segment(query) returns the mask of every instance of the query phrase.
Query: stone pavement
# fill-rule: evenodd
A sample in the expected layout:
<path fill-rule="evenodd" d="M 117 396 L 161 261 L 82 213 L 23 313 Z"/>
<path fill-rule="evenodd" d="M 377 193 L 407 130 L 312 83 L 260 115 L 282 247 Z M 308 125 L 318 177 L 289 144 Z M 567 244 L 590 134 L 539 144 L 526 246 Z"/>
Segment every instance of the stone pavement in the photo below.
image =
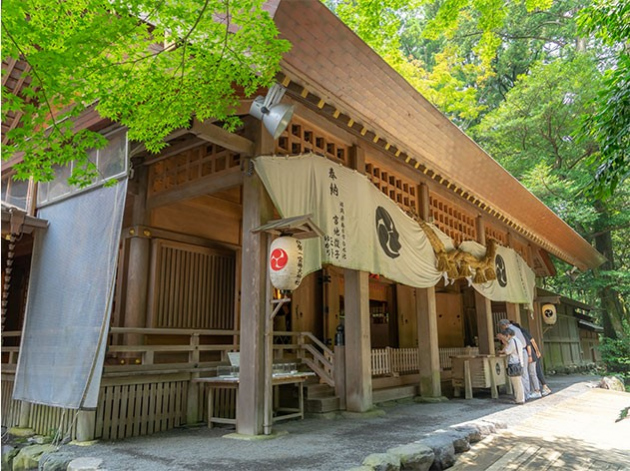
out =
<path fill-rule="evenodd" d="M 474 445 L 472 451 L 459 455 L 458 469 L 519 469 L 523 463 L 533 469 L 542 469 L 551 463 L 563 469 L 604 469 L 597 461 L 613 464 L 611 469 L 628 469 L 630 439 L 629 418 L 615 425 L 614 421 L 622 407 L 630 406 L 630 394 L 593 389 L 600 377 L 572 375 L 549 377 L 549 382 L 554 394 L 517 407 L 505 396 L 493 401 L 488 394 L 478 393 L 470 400 L 458 399 L 436 404 L 417 404 L 411 401 L 382 404 L 380 413 L 361 417 L 310 418 L 281 424 L 276 429 L 287 434 L 274 439 L 263 441 L 244 441 L 225 438 L 227 434 L 234 431 L 232 427 L 202 427 L 178 429 L 145 437 L 138 437 L 117 442 L 102 442 L 86 447 L 64 445 L 59 452 L 69 454 L 72 458 L 89 457 L 102 459 L 101 469 L 116 470 L 158 471 L 187 470 L 237 471 L 320 470 L 325 471 L 346 470 L 360 465 L 368 455 L 387 451 L 393 447 L 414 442 L 463 422 L 485 420 L 513 424 L 510 428 Z M 570 459 L 573 467 L 562 467 L 562 462 Z M 578 461 L 578 454 L 584 455 L 584 461 Z"/>
<path fill-rule="evenodd" d="M 630 470 L 630 419 L 615 422 L 622 408 L 630 406 L 630 394 L 626 393 L 601 389 L 593 389 L 536 414 L 529 418 L 475 444 L 470 451 L 460 455 L 452 471 L 473 470 L 542 470 L 551 469 L 574 470 Z"/>

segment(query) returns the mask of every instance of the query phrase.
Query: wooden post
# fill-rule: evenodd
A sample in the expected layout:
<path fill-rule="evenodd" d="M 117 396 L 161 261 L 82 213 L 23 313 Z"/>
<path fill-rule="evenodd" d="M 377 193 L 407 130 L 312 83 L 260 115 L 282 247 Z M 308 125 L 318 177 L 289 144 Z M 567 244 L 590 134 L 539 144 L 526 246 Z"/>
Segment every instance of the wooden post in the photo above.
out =
<path fill-rule="evenodd" d="M 335 394 L 339 399 L 341 411 L 346 409 L 346 365 L 345 346 L 336 345 L 334 348 L 334 372 Z"/>
<path fill-rule="evenodd" d="M 240 345 L 240 365 L 236 428 L 238 433 L 246 435 L 259 435 L 263 433 L 264 399 L 265 377 L 264 339 L 265 317 L 267 309 L 266 233 L 253 234 L 251 231 L 273 218 L 273 206 L 260 179 L 253 169 L 253 163 L 245 161 L 246 168 L 243 183 L 242 257 L 241 278 Z M 257 129 L 256 146 L 256 155 L 272 154 L 275 143 L 260 122 Z"/>
<path fill-rule="evenodd" d="M 436 304 L 435 287 L 415 289 L 416 305 L 417 333 L 419 351 L 420 395 L 428 397 L 441 397 L 441 384 Z M 426 184 L 420 184 L 419 189 L 419 197 L 418 204 L 420 217 L 425 221 L 430 221 L 429 189 Z"/>
<path fill-rule="evenodd" d="M 194 381 L 190 381 L 188 387 L 187 393 L 186 414 L 186 424 L 191 425 L 195 424 L 200 421 L 199 412 L 199 392 L 203 385 Z M 192 349 L 189 355 L 189 361 L 197 367 L 200 360 L 199 341 L 199 334 L 196 332 L 191 335 L 190 342 Z M 194 379 L 199 378 L 199 373 L 191 373 L 191 380 Z"/>
<path fill-rule="evenodd" d="M 344 273 L 345 279 L 345 341 L 348 354 L 346 358 L 346 406 L 348 411 L 355 412 L 365 412 L 372 407 L 371 349 L 370 334 L 369 297 L 369 284 L 367 272 L 346 269 Z"/>
<path fill-rule="evenodd" d="M 96 410 L 79 410 L 77 416 L 76 441 L 81 442 L 91 441 L 95 439 Z"/>
<path fill-rule="evenodd" d="M 124 327 L 147 327 L 147 306 L 150 253 L 150 234 L 136 234 L 129 239 L 129 244 L 126 294 L 124 306 Z M 136 193 L 133 199 L 132 224 L 135 226 L 147 224 L 147 212 L 146 208 L 148 176 L 148 169 L 140 164 L 135 170 L 137 178 Z M 130 334 L 126 338 L 127 345 L 142 345 L 142 336 Z"/>
<path fill-rule="evenodd" d="M 513 322 L 517 322 L 520 326 L 522 324 L 521 319 L 520 305 L 514 303 L 506 302 L 506 304 L 507 318 Z"/>
<path fill-rule="evenodd" d="M 479 353 L 495 355 L 494 332 L 491 301 L 475 290 L 475 304 L 477 321 Z M 477 219 L 478 242 L 483 245 L 486 245 L 485 228 L 485 224 L 483 219 L 480 215 Z"/>
<path fill-rule="evenodd" d="M 430 286 L 430 288 L 416 289 L 416 313 L 417 321 L 419 353 L 420 395 L 426 397 L 441 397 L 441 385 L 439 353 L 435 288 Z"/>
<path fill-rule="evenodd" d="M 18 425 L 21 428 L 28 428 L 30 424 L 30 419 L 31 403 L 23 400 L 20 403 L 20 407 Z"/>
<path fill-rule="evenodd" d="M 360 147 L 354 144 L 349 150 L 349 167 L 358 171 L 361 175 L 365 174 L 365 154 L 364 150 Z"/>
<path fill-rule="evenodd" d="M 495 329 L 493 323 L 491 301 L 475 290 L 475 303 L 477 318 L 478 333 L 479 353 L 495 355 L 494 332 Z"/>

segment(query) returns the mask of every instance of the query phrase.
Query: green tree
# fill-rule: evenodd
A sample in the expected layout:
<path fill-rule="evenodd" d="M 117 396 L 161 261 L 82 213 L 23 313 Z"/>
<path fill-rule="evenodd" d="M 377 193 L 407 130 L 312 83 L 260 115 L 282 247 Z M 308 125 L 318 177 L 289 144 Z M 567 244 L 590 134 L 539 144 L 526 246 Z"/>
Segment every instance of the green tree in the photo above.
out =
<path fill-rule="evenodd" d="M 9 94 L 3 86 L 2 120 L 10 113 L 21 114 L 21 125 L 8 133 L 11 144 L 3 148 L 3 159 L 21 153 L 25 159 L 17 168 L 19 177 L 34 176 L 36 180 L 50 180 L 54 175 L 54 166 L 77 161 L 71 183 L 86 184 L 95 177 L 97 170 L 85 150 L 104 146 L 103 136 L 86 130 L 75 133 L 73 119 L 90 107 L 95 107 L 100 115 L 127 126 L 130 139 L 143 142 L 150 151 L 157 151 L 165 146 L 164 139 L 172 130 L 186 126 L 193 116 L 201 120 L 213 118 L 232 128 L 237 122 L 231 115 L 237 101 L 237 89 L 248 95 L 272 83 L 282 55 L 291 46 L 279 38 L 274 22 L 262 8 L 264 0 L 180 0 L 173 2 L 158 0 L 67 0 L 60 2 L 45 0 L 7 0 L 2 3 L 2 60 L 21 59 L 28 63 L 24 89 L 17 95 Z"/>
<path fill-rule="evenodd" d="M 616 53 L 613 67 L 607 70 L 603 88 L 595 102 L 596 106 L 593 114 L 585 117 L 580 134 L 583 140 L 593 139 L 598 145 L 600 151 L 589 161 L 597 170 L 591 190 L 600 197 L 609 197 L 627 179 L 630 172 L 630 3 L 622 0 L 596 0 L 580 14 L 579 21 L 582 31 L 595 36 Z"/>
<path fill-rule="evenodd" d="M 629 234 L 630 216 L 627 211 L 630 201 L 630 192 L 621 188 L 614 197 L 604 201 L 584 193 L 584 185 L 593 178 L 588 159 L 598 150 L 595 142 L 583 140 L 577 142 L 573 136 L 580 129 L 582 116 L 591 112 L 603 78 L 597 67 L 597 61 L 586 55 L 579 55 L 573 59 L 534 64 L 529 75 L 520 77 L 501 105 L 487 116 L 474 131 L 477 141 L 491 152 L 504 166 L 562 218 L 575 228 L 607 258 L 607 262 L 599 269 L 580 277 L 577 285 L 563 275 L 565 268 L 559 263 L 561 276 L 551 281 L 554 288 L 566 293 L 571 291 L 586 302 L 599 306 L 606 335 L 612 338 L 624 335 L 623 322 L 628 320 L 628 312 L 623 301 L 629 290 L 627 258 L 621 259 L 615 255 L 628 249 L 623 236 Z"/>

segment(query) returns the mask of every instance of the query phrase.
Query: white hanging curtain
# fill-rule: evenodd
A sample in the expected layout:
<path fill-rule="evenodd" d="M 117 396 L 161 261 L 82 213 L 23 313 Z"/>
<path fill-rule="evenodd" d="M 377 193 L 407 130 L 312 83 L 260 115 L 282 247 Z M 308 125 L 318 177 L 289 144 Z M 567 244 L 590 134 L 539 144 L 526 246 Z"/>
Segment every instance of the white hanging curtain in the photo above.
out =
<path fill-rule="evenodd" d="M 37 234 L 35 240 L 25 322 L 16 375 L 13 398 L 30 402 L 75 409 L 96 408 L 108 331 L 127 183 L 126 179 L 111 187 L 99 187 L 55 203 L 40 210 L 39 216 L 49 221 L 48 231 Z"/>
<path fill-rule="evenodd" d="M 493 301 L 525 304 L 527 309 L 533 311 L 533 303 L 535 292 L 535 274 L 518 253 L 512 249 L 497 245 L 494 263 L 497 279 L 485 283 L 477 284 L 473 283 L 473 287 L 485 297 Z M 460 250 L 470 253 L 478 258 L 485 256 L 486 248 L 478 243 L 471 241 L 464 241 L 459 246 Z"/>
<path fill-rule="evenodd" d="M 254 161 L 256 169 L 280 215 L 285 218 L 313 213 L 313 221 L 326 233 L 322 240 L 307 240 L 304 245 L 305 261 L 304 273 L 308 274 L 320 268 L 325 263 L 340 267 L 370 272 L 409 286 L 422 288 L 435 286 L 443 275 L 436 268 L 436 256 L 424 232 L 417 223 L 403 212 L 397 204 L 378 190 L 364 175 L 316 155 L 309 154 L 301 156 L 281 157 L 259 157 Z"/>

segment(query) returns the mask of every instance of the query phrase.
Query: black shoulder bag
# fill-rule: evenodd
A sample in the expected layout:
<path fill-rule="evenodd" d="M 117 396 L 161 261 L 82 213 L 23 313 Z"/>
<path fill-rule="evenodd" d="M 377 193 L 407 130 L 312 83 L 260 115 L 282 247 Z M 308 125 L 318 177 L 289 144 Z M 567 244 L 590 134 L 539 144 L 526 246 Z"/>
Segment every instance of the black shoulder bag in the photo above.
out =
<path fill-rule="evenodd" d="M 511 377 L 522 376 L 523 369 L 521 364 L 520 361 L 517 363 L 511 363 L 513 364 L 508 363 L 507 368 L 507 375 Z M 518 349 L 518 347 L 515 342 L 515 348 Z"/>

